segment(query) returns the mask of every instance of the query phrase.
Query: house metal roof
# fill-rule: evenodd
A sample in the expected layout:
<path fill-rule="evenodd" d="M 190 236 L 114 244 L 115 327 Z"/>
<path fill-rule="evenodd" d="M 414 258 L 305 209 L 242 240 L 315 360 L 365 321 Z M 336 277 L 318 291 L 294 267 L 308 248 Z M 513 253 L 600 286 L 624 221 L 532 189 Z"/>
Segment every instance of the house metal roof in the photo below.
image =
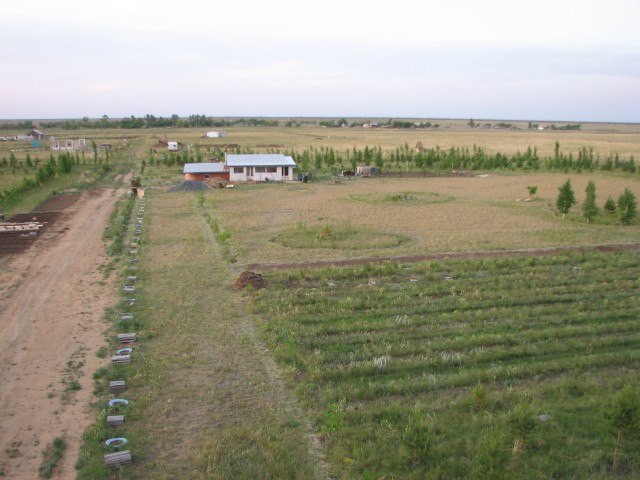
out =
<path fill-rule="evenodd" d="M 206 173 L 219 173 L 224 172 L 224 165 L 220 162 L 213 162 L 211 163 L 190 163 L 184 164 L 183 174 Z"/>
<path fill-rule="evenodd" d="M 281 154 L 227 154 L 225 157 L 226 165 L 230 167 L 242 167 L 249 166 L 247 167 L 262 166 L 288 166 L 295 167 L 296 164 L 292 157 Z"/>

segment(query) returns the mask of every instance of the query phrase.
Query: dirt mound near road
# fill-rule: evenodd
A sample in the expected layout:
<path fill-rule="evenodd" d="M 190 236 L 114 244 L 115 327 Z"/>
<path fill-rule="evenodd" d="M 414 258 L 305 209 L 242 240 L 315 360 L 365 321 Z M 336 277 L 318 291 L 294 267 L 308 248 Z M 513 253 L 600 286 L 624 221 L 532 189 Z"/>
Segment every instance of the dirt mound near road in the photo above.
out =
<path fill-rule="evenodd" d="M 236 281 L 234 282 L 234 286 L 238 288 L 245 288 L 250 285 L 255 289 L 258 290 L 266 287 L 266 283 L 264 279 L 261 274 L 256 273 L 248 271 L 243 271 L 240 275 Z"/>

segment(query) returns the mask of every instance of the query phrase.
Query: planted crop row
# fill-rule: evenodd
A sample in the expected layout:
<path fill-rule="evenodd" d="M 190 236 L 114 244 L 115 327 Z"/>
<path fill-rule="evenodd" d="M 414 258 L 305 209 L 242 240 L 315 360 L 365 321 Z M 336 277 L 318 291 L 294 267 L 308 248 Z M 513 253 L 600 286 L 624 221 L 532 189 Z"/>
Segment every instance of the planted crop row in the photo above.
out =
<path fill-rule="evenodd" d="M 437 273 L 429 269 L 433 262 L 404 267 L 384 265 L 315 272 L 274 272 L 269 279 L 270 291 L 257 294 L 255 308 L 265 316 L 264 337 L 288 372 L 299 397 L 315 417 L 317 427 L 325 436 L 328 456 L 344 477 L 469 478 L 486 466 L 487 458 L 481 450 L 491 436 L 496 454 L 506 458 L 492 478 L 549 478 L 569 472 L 580 478 L 607 471 L 611 462 L 610 424 L 605 413 L 610 406 L 612 393 L 638 380 L 635 371 L 640 364 L 640 285 L 637 278 L 640 251 L 572 254 L 554 257 L 437 262 Z M 640 472 L 640 454 L 626 450 L 625 467 L 629 472 Z M 396 410 L 376 415 L 378 405 L 395 405 Z M 544 424 L 537 417 L 544 413 L 554 420 Z M 456 271 L 456 276 L 446 280 L 442 272 Z M 492 274 L 478 275 L 478 265 Z M 288 288 L 297 279 L 296 288 Z"/>
<path fill-rule="evenodd" d="M 611 308 L 606 316 L 592 310 L 596 303 L 582 304 L 579 309 L 574 305 L 541 305 L 533 306 L 533 312 L 510 312 L 512 316 L 503 316 L 502 309 L 492 309 L 488 311 L 458 311 L 448 314 L 446 318 L 439 318 L 437 324 L 432 316 L 378 316 L 351 326 L 343 319 L 323 328 L 320 324 L 304 330 L 304 337 L 300 337 L 300 342 L 310 348 L 336 342 L 343 344 L 369 344 L 372 334 L 378 341 L 402 335 L 403 339 L 421 338 L 428 332 L 431 337 L 444 338 L 466 334 L 473 328 L 472 336 L 510 333 L 514 331 L 514 325 L 520 325 L 518 330 L 536 329 L 545 326 L 579 325 L 586 322 L 598 323 L 633 318 L 633 314 L 629 312 L 628 307 L 633 307 L 634 300 L 632 297 L 617 303 L 616 308 Z"/>
<path fill-rule="evenodd" d="M 496 332 L 486 333 L 476 333 L 469 335 L 459 331 L 450 335 L 435 337 L 428 342 L 419 343 L 413 342 L 408 337 L 392 344 L 381 342 L 375 343 L 363 342 L 361 346 L 352 344 L 351 349 L 347 350 L 332 347 L 339 344 L 330 344 L 325 347 L 320 359 L 325 366 L 347 362 L 371 360 L 372 356 L 388 355 L 395 358 L 425 354 L 442 351 L 456 351 L 471 350 L 480 348 L 484 349 L 508 346 L 515 347 L 522 345 L 529 345 L 533 342 L 544 342 L 553 339 L 567 339 L 601 334 L 630 332 L 640 329 L 640 323 L 631 315 L 626 315 L 615 322 L 598 323 L 599 319 L 585 319 L 584 326 L 573 326 L 557 328 L 551 325 L 546 329 L 531 328 L 527 331 L 503 333 Z"/>
<path fill-rule="evenodd" d="M 591 282 L 585 281 L 553 285 L 546 287 L 529 287 L 492 284 L 493 289 L 486 291 L 486 284 L 482 287 L 478 286 L 471 292 L 452 288 L 447 291 L 442 290 L 438 291 L 412 284 L 402 293 L 390 292 L 383 287 L 368 290 L 350 291 L 348 296 L 341 296 L 337 291 L 330 294 L 313 293 L 301 293 L 304 299 L 287 298 L 289 307 L 295 315 L 299 307 L 300 318 L 309 323 L 321 321 L 337 314 L 350 314 L 357 310 L 360 314 L 387 311 L 395 307 L 405 312 L 409 311 L 449 308 L 453 311 L 463 308 L 480 309 L 528 305 L 532 303 L 559 303 L 605 296 L 620 289 L 635 288 L 640 286 L 637 278 L 625 278 L 625 273 L 632 277 L 633 272 L 620 272 L 620 278 L 615 280 Z"/>
<path fill-rule="evenodd" d="M 558 338 L 509 348 L 489 347 L 466 352 L 442 350 L 435 350 L 418 356 L 402 357 L 391 357 L 384 369 L 378 368 L 373 361 L 344 364 L 330 369 L 317 369 L 311 380 L 317 383 L 355 380 L 360 377 L 375 377 L 375 383 L 383 382 L 393 378 L 401 378 L 409 374 L 439 374 L 463 371 L 469 367 L 476 367 L 499 365 L 508 362 L 510 366 L 597 352 L 601 350 L 614 351 L 640 345 L 640 335 L 637 330 L 608 333 L 599 338 L 594 334 L 590 334 L 587 338 L 583 337 Z"/>

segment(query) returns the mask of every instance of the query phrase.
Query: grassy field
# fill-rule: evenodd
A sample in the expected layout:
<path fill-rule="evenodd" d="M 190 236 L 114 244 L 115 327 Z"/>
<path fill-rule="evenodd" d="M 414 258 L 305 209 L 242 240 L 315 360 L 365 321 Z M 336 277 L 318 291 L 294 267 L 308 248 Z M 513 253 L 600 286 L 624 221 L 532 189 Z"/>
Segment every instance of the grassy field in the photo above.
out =
<path fill-rule="evenodd" d="M 327 471 L 340 478 L 605 478 L 611 467 L 616 433 L 609 418 L 613 394 L 637 381 L 638 313 L 638 252 L 569 254 L 550 257 L 489 260 L 458 260 L 406 265 L 391 263 L 353 268 L 268 273 L 268 289 L 246 294 L 230 286 L 247 259 L 272 259 L 270 248 L 305 254 L 294 258 L 318 259 L 332 250 L 336 258 L 352 256 L 355 251 L 378 254 L 417 248 L 414 236 L 385 237 L 346 223 L 330 232 L 331 247 L 316 248 L 324 221 L 300 225 L 283 220 L 262 238 L 259 231 L 274 223 L 284 203 L 294 216 L 306 212 L 307 203 L 284 200 L 280 196 L 302 193 L 314 198 L 316 208 L 334 198 L 354 208 L 395 208 L 398 201 L 404 203 L 388 218 L 406 218 L 400 230 L 412 231 L 406 210 L 445 207 L 470 194 L 472 203 L 507 201 L 515 191 L 525 192 L 532 178 L 496 177 L 497 184 L 474 189 L 446 182 L 493 180 L 492 176 L 482 179 L 403 179 L 362 181 L 358 191 L 334 195 L 342 186 L 312 183 L 301 192 L 285 185 L 253 186 L 198 195 L 191 192 L 170 193 L 157 186 L 147 189 L 148 206 L 138 268 L 137 301 L 131 308 L 122 303 L 109 316 L 126 309 L 134 314 L 133 325 L 116 322 L 113 333 L 135 330 L 139 336 L 132 365 L 97 372 L 99 417 L 87 435 L 78 478 L 105 478 L 100 442 L 116 434 L 129 438 L 135 464 L 123 473 L 123 478 L 326 478 Z M 105 428 L 107 380 L 126 379 L 127 423 L 114 433 Z M 526 214 L 520 208 L 551 210 L 545 201 L 525 203 L 511 201 L 522 230 L 537 218 L 570 229 L 585 229 L 578 217 L 563 221 L 550 211 Z M 625 428 L 618 472 L 623 479 L 640 475 L 636 430 Z M 634 227 L 589 225 L 607 235 L 586 232 L 584 239 L 631 240 Z M 451 249 L 464 249 L 459 221 L 452 225 L 443 213 L 442 225 L 449 222 Z M 246 247 L 258 237 L 264 240 L 282 227 L 289 234 L 264 247 Z M 428 192 L 403 182 L 444 181 L 447 189 Z M 598 177 L 602 190 L 618 191 L 619 176 Z M 122 258 L 111 265 L 124 277 L 129 273 L 126 249 Z M 248 230 L 238 230 L 228 207 L 234 204 Z M 263 224 L 257 220 L 272 210 L 277 213 Z M 531 247 L 533 235 L 525 235 L 522 244 Z M 224 248 L 227 240 L 231 245 L 233 264 Z M 223 242 L 218 236 L 227 230 L 232 235 Z M 577 187 L 589 177 L 573 178 Z"/>
<path fill-rule="evenodd" d="M 622 155 L 635 154 L 640 150 L 640 129 L 632 133 L 611 132 L 607 133 L 597 131 L 589 132 L 487 131 L 469 130 L 450 127 L 438 131 L 428 130 L 402 130 L 338 129 L 307 128 L 279 129 L 275 133 L 273 129 L 230 129 L 228 138 L 208 140 L 212 143 L 237 143 L 244 147 L 256 148 L 260 145 L 280 145 L 289 149 L 299 149 L 311 146 L 317 147 L 330 145 L 339 150 L 349 149 L 355 146 L 359 147 L 379 145 L 385 150 L 393 149 L 406 143 L 412 148 L 420 140 L 424 146 L 439 146 L 445 148 L 476 145 L 484 147 L 488 153 L 500 152 L 509 154 L 526 150 L 527 146 L 537 147 L 540 155 L 552 155 L 556 139 L 567 152 L 577 152 L 583 145 L 592 146 L 597 153 L 605 154 L 615 150 Z M 185 138 L 194 140 L 190 143 L 202 143 L 191 136 Z"/>
<path fill-rule="evenodd" d="M 368 266 L 353 269 L 305 270 L 268 274 L 268 289 L 255 294 L 256 312 L 263 317 L 262 327 L 271 348 L 323 436 L 325 448 L 334 473 L 340 478 L 487 478 L 607 478 L 612 464 L 616 430 L 609 421 L 613 396 L 627 385 L 637 385 L 640 341 L 637 269 L 640 265 L 640 253 L 634 252 L 494 260 L 433 262 L 423 264 Z M 619 478 L 636 478 L 640 475 L 639 432 L 633 427 L 624 433 Z"/>
<path fill-rule="evenodd" d="M 89 146 L 92 141 L 111 144 L 116 148 L 129 148 L 132 157 L 140 158 L 148 148 L 156 148 L 159 152 L 167 148 L 158 144 L 158 138 L 162 137 L 188 145 L 197 145 L 207 148 L 230 143 L 258 151 L 287 149 L 298 150 L 310 147 L 330 146 L 341 151 L 354 147 L 379 146 L 384 150 L 392 150 L 405 144 L 413 148 L 419 140 L 426 147 L 439 146 L 445 148 L 479 145 L 489 153 L 501 152 L 508 154 L 525 151 L 528 146 L 537 147 L 539 155 L 552 155 L 556 141 L 560 142 L 563 152 L 576 154 L 583 147 L 593 147 L 595 153 L 603 155 L 616 152 L 623 156 L 640 155 L 640 124 L 583 124 L 581 131 L 527 130 L 526 122 L 518 123 L 520 130 L 486 130 L 466 127 L 466 121 L 440 120 L 440 129 L 374 129 L 352 128 L 326 128 L 307 126 L 288 128 L 284 127 L 176 128 L 120 129 L 85 129 L 73 130 L 51 129 L 44 132 L 59 139 L 74 138 L 85 138 Z M 12 149 L 18 158 L 23 158 L 27 153 L 36 154 L 29 142 L 0 142 L 0 158 L 7 157 Z M 228 134 L 226 138 L 210 139 L 203 136 L 210 130 L 225 130 Z M 44 140 L 42 154 L 47 155 L 48 140 Z M 132 144 L 137 144 L 141 148 L 131 149 Z M 2 135 L 19 133 L 6 131 Z"/>
<path fill-rule="evenodd" d="M 133 273 L 138 276 L 135 305 L 118 305 L 108 318 L 114 326 L 109 339 L 115 352 L 115 332 L 138 331 L 131 365 L 106 369 L 96 375 L 99 412 L 95 426 L 88 431 L 79 467 L 79 478 L 93 479 L 106 477 L 108 473 L 102 463 L 102 442 L 114 435 L 127 436 L 135 464 L 122 473 L 122 478 L 156 479 L 187 478 L 227 479 L 314 478 L 318 469 L 308 424 L 292 393 L 285 385 L 278 368 L 254 329 L 255 318 L 247 312 L 246 301 L 235 291 L 210 227 L 192 195 L 149 192 L 143 237 L 139 246 L 139 268 L 134 271 L 128 268 L 128 249 L 114 265 L 122 276 Z M 109 410 L 108 380 L 126 379 L 127 389 L 124 395 L 132 404 L 124 411 L 127 421 L 118 431 L 109 431 L 104 423 Z M 119 322 L 114 319 L 119 311 L 130 311 L 134 316 L 133 322 Z"/>
<path fill-rule="evenodd" d="M 455 251 L 516 249 L 632 242 L 640 238 L 640 223 L 636 220 L 630 228 L 617 225 L 612 219 L 602 216 L 599 224 L 587 224 L 580 215 L 580 204 L 564 221 L 557 213 L 555 206 L 559 186 L 570 178 L 578 200 L 582 202 L 587 181 L 593 178 L 597 186 L 598 203 L 601 207 L 610 194 L 615 200 L 627 186 L 640 198 L 640 180 L 637 176 L 537 174 L 533 175 L 490 175 L 485 178 L 403 178 L 357 179 L 336 185 L 328 180 L 310 184 L 240 186 L 232 190 L 212 190 L 206 193 L 211 202 L 210 212 L 231 234 L 231 242 L 241 263 L 271 263 L 347 257 L 369 257 Z M 533 201 L 523 202 L 527 195 L 527 185 L 538 185 L 538 192 Z M 324 238 L 320 234 L 323 229 L 329 230 Z"/>
<path fill-rule="evenodd" d="M 181 166 L 147 166 L 141 176 L 148 204 L 139 248 L 135 305 L 120 304 L 108 313 L 110 347 L 116 348 L 115 333 L 138 331 L 132 365 L 96 372 L 97 423 L 87 432 L 79 467 L 79 479 L 106 479 L 101 445 L 108 436 L 126 435 L 134 458 L 133 466 L 118 473 L 121 478 L 327 478 L 329 474 L 339 478 L 605 478 L 610 476 L 617 431 L 611 416 L 617 393 L 638 381 L 638 251 L 574 253 L 542 257 L 441 261 L 267 273 L 266 290 L 241 292 L 231 285 L 247 264 L 390 256 L 440 252 L 517 249 L 638 242 L 640 220 L 625 228 L 604 214 L 588 226 L 579 213 L 588 179 L 596 180 L 598 205 L 628 188 L 640 197 L 639 175 L 491 172 L 484 177 L 370 178 L 333 183 L 328 176 L 310 184 L 238 185 L 233 189 L 170 193 L 166 188 L 182 181 Z M 138 174 L 149 148 L 158 148 L 157 135 L 210 147 L 225 142 L 252 148 L 304 148 L 310 145 L 343 147 L 375 145 L 391 148 L 435 138 L 441 146 L 482 144 L 500 151 L 524 150 L 531 144 L 550 154 L 557 139 L 567 148 L 592 146 L 602 152 L 639 153 L 640 132 L 633 126 L 591 126 L 579 132 L 484 131 L 444 125 L 439 132 L 304 128 L 230 128 L 226 139 L 202 139 L 204 129 L 86 132 L 95 135 L 131 135 L 115 163 Z M 640 436 L 634 428 L 623 428 L 617 477 L 636 478 L 640 475 Z M 106 429 L 108 380 L 126 379 L 126 423 L 115 431 Z M 558 187 L 570 177 L 579 202 L 564 221 L 554 208 Z M 123 280 L 130 273 L 127 247 L 111 263 Z M 114 320 L 121 310 L 135 315 L 131 325 Z M 534 200 L 524 203 L 529 184 L 539 186 Z"/>

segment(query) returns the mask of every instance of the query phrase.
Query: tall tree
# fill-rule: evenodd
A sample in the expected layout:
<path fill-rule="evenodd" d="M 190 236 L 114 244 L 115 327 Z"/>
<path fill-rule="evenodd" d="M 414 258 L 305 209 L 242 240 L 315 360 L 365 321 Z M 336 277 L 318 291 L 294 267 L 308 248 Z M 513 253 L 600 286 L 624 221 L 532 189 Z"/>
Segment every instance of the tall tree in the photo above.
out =
<path fill-rule="evenodd" d="M 582 208 L 583 212 L 583 216 L 587 219 L 587 223 L 590 223 L 597 215 L 599 211 L 596 202 L 596 186 L 594 181 L 590 180 L 587 185 L 586 190 L 585 188 L 586 196 L 585 201 Z"/>
<path fill-rule="evenodd" d="M 625 225 L 629 225 L 633 219 L 636 215 L 637 207 L 637 202 L 635 197 L 633 193 L 626 187 L 624 191 L 620 196 L 618 200 L 618 213 L 620 218 L 620 222 Z"/>
<path fill-rule="evenodd" d="M 575 194 L 574 193 L 569 180 L 567 180 L 559 189 L 559 194 L 556 202 L 556 206 L 563 215 L 564 220 L 566 213 L 568 213 L 570 209 L 576 202 Z"/>

